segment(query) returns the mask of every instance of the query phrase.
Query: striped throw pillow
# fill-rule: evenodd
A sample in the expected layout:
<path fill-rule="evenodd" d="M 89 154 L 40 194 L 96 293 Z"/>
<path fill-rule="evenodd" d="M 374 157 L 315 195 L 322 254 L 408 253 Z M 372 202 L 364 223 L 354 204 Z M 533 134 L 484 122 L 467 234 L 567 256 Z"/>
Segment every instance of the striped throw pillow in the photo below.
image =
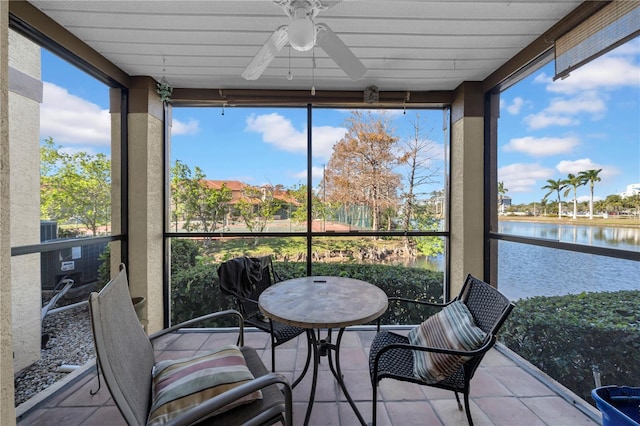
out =
<path fill-rule="evenodd" d="M 487 334 L 476 326 L 471 314 L 465 304 L 456 300 L 434 315 L 430 317 L 421 324 L 410 331 L 408 335 L 409 342 L 413 345 L 459 350 L 472 350 L 480 348 Z M 438 383 L 459 369 L 464 362 L 471 357 L 420 351 L 414 351 L 414 375 L 429 383 Z"/>
<path fill-rule="evenodd" d="M 192 357 L 158 362 L 154 367 L 152 382 L 152 404 L 147 425 L 159 425 L 165 423 L 191 408 L 224 392 L 254 379 L 239 348 L 234 345 L 229 345 Z M 239 405 L 245 404 L 262 398 L 262 392 L 256 391 L 214 412 L 211 416 L 218 415 Z"/>

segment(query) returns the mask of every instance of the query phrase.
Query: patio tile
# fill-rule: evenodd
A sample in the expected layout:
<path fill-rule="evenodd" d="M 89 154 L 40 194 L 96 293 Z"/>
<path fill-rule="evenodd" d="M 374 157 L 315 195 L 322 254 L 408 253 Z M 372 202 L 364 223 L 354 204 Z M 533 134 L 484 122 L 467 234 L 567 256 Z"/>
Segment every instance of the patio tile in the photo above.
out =
<path fill-rule="evenodd" d="M 539 417 L 548 424 L 573 426 L 586 425 L 595 425 L 597 423 L 586 417 L 577 409 L 563 399 L 557 396 L 541 397 L 523 398 L 522 401 Z"/>
<path fill-rule="evenodd" d="M 174 351 L 179 350 L 199 350 L 206 340 L 211 337 L 209 333 L 192 332 L 187 333 L 181 333 L 179 337 L 171 342 L 166 346 L 165 350 L 170 350 Z"/>
<path fill-rule="evenodd" d="M 498 380 L 494 376 L 490 374 L 486 368 L 479 368 L 476 372 L 470 384 L 470 393 L 471 397 L 492 396 L 504 396 L 511 395 L 511 391 Z"/>
<path fill-rule="evenodd" d="M 350 404 L 346 401 L 338 403 L 338 407 L 340 420 L 340 425 L 355 425 L 359 424 L 358 419 L 353 409 Z M 372 405 L 370 401 L 356 401 L 355 403 L 358 410 L 365 421 L 369 425 L 372 421 Z M 385 423 L 380 423 L 380 417 L 377 425 L 381 425 Z M 386 412 L 385 417 L 386 419 Z"/>
<path fill-rule="evenodd" d="M 35 418 L 29 417 L 28 421 L 24 423 L 33 426 L 49 426 L 54 425 L 79 426 L 83 424 L 83 422 L 91 418 L 99 410 L 95 407 L 75 407 L 71 408 L 65 407 L 56 407 L 47 409 Z"/>
<path fill-rule="evenodd" d="M 89 419 L 82 423 L 82 426 L 127 426 L 126 422 L 115 405 L 98 408 Z"/>
<path fill-rule="evenodd" d="M 309 421 L 309 426 L 337 426 L 341 425 L 338 413 L 337 404 L 335 402 L 317 402 L 313 407 Z M 307 404 L 303 403 L 294 403 L 293 425 L 302 425 L 306 414 Z"/>
<path fill-rule="evenodd" d="M 228 345 L 237 345 L 237 336 L 230 333 L 212 333 L 204 342 L 200 348 L 200 350 L 209 350 L 217 348 L 221 346 Z"/>
<path fill-rule="evenodd" d="M 246 346 L 250 346 L 256 349 L 264 349 L 270 346 L 270 339 L 268 334 L 264 332 L 260 331 L 256 331 L 254 332 L 245 332 L 244 337 L 244 343 Z"/>
<path fill-rule="evenodd" d="M 486 356 L 471 383 L 471 409 L 475 425 L 582 425 L 599 424 L 560 397 L 514 362 L 497 351 L 492 349 Z M 67 426 L 120 426 L 125 424 L 104 383 L 96 395 L 90 395 L 88 391 L 97 389 L 95 370 L 89 370 L 57 391 L 19 419 L 18 426 L 63 424 Z M 377 421 L 380 426 L 421 424 L 430 425 L 467 425 L 466 414 L 458 409 L 453 392 L 384 378 L 379 384 Z M 375 331 L 345 332 L 341 356 L 344 379 L 349 392 L 366 422 L 372 422 L 371 404 L 372 392 L 368 369 L 368 345 Z M 331 372 L 326 357 L 321 357 L 315 401 L 310 424 L 320 426 L 358 424 L 357 419 Z M 220 334 L 211 337 L 201 333 L 186 333 L 178 338 L 169 338 L 158 343 L 156 353 L 160 359 L 181 358 L 205 350 L 210 346 L 209 337 L 218 341 L 233 340 L 238 333 Z M 306 336 L 301 336 L 289 344 L 276 348 L 277 369 L 291 380 L 301 372 L 306 356 Z M 305 416 L 312 378 L 312 365 L 305 378 L 293 391 L 294 405 L 294 425 L 302 425 Z M 245 342 L 255 342 L 258 353 L 270 370 L 271 353 L 266 333 L 248 331 Z"/>
<path fill-rule="evenodd" d="M 490 374 L 493 376 L 512 392 L 515 396 L 541 396 L 546 395 L 550 396 L 554 394 L 554 392 L 542 383 L 520 368 L 514 365 L 515 366 L 495 367 L 490 370 Z"/>
<path fill-rule="evenodd" d="M 474 401 L 487 416 L 494 425 L 499 426 L 527 425 L 528 426 L 543 426 L 546 424 L 530 410 L 522 401 L 515 397 L 488 397 L 475 399 Z M 557 424 L 553 423 L 554 426 Z"/>
<path fill-rule="evenodd" d="M 315 395 L 315 402 L 330 401 L 336 402 L 337 398 L 337 393 L 335 379 L 331 373 L 327 371 L 318 373 Z M 293 391 L 293 397 L 294 401 L 309 401 L 312 382 L 312 372 L 309 372 L 301 382 L 296 387 Z"/>
<path fill-rule="evenodd" d="M 160 352 L 155 352 L 155 357 L 156 361 L 168 360 L 175 359 L 190 357 L 195 355 L 199 351 L 195 350 L 167 350 Z"/>
<path fill-rule="evenodd" d="M 378 385 L 379 390 L 378 393 L 378 398 L 383 397 L 385 401 L 414 401 L 418 399 L 422 399 L 423 395 L 420 388 L 423 387 L 413 383 L 389 379 L 382 379 Z"/>
<path fill-rule="evenodd" d="M 467 425 L 468 423 L 466 411 L 459 409 L 454 397 L 452 400 L 444 400 L 430 401 L 436 413 L 445 425 Z M 475 426 L 489 425 L 493 425 L 492 421 L 485 414 L 471 398 L 470 402 L 471 414 Z M 461 400 L 463 404 L 465 403 Z"/>
<path fill-rule="evenodd" d="M 180 336 L 174 333 L 172 333 L 159 337 L 154 340 L 153 344 L 154 350 L 159 351 L 165 350 L 167 347 L 180 337 Z"/>
<path fill-rule="evenodd" d="M 98 380 L 95 374 L 92 374 L 93 379 L 89 380 L 82 386 L 78 388 L 70 397 L 63 400 L 58 404 L 59 407 L 70 406 L 95 406 L 99 407 L 107 404 L 111 404 L 115 407 L 108 389 L 102 377 L 100 379 L 101 383 L 98 387 Z M 96 393 L 93 396 L 92 393 Z"/>
<path fill-rule="evenodd" d="M 353 369 L 361 369 L 368 370 L 368 356 L 361 347 L 344 347 L 340 349 L 340 363 L 342 371 Z"/>
<path fill-rule="evenodd" d="M 358 333 L 344 332 L 341 342 L 341 350 L 345 348 L 357 348 L 362 349 L 362 343 L 359 337 Z M 332 338 L 333 342 L 337 344 L 337 333 L 333 333 Z"/>
<path fill-rule="evenodd" d="M 393 425 L 438 425 L 442 424 L 429 402 L 425 401 L 409 401 L 405 402 L 389 402 L 385 403 L 386 409 L 390 420 Z"/>
<path fill-rule="evenodd" d="M 515 366 L 516 364 L 511 360 L 497 350 L 493 349 L 486 353 L 482 361 L 480 368 L 497 367 L 502 366 Z"/>
<path fill-rule="evenodd" d="M 369 376 L 367 371 L 363 370 L 343 370 L 344 382 L 351 398 L 356 401 L 371 401 L 372 397 L 372 387 Z M 341 401 L 346 401 L 346 397 L 338 385 L 338 392 Z"/>

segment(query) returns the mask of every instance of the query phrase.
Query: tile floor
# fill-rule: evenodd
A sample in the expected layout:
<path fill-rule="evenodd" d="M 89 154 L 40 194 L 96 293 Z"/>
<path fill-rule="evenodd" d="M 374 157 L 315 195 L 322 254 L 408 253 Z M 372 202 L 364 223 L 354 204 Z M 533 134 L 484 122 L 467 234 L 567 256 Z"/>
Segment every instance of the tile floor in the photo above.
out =
<path fill-rule="evenodd" d="M 530 374 L 531 368 L 521 367 L 517 357 L 507 356 L 501 350 L 493 349 L 485 358 L 471 383 L 471 410 L 475 425 L 538 425 L 569 426 L 601 424 L 600 412 L 570 393 L 565 399 L 557 393 L 558 388 L 553 383 L 549 386 Z M 125 424 L 113 402 L 105 385 L 92 397 L 90 390 L 98 389 L 95 368 L 88 366 L 75 374 L 78 378 L 72 378 L 17 408 L 17 425 L 22 426 L 31 425 L 104 426 Z M 386 379 L 379 385 L 378 425 L 467 425 L 465 411 L 459 411 L 452 392 Z M 368 374 L 368 358 L 369 346 L 375 334 L 374 330 L 350 330 L 344 334 L 341 350 L 341 364 L 348 390 L 366 421 L 371 422 L 371 399 L 372 390 Z M 321 358 L 315 402 L 309 424 L 322 426 L 335 425 L 357 425 L 357 419 L 329 370 L 326 358 Z M 161 359 L 184 357 L 211 346 L 235 342 L 235 336 L 228 333 L 180 333 L 163 339 L 156 345 L 157 357 Z M 306 344 L 303 337 L 276 348 L 276 369 L 290 378 L 303 367 L 306 353 Z M 312 375 L 308 374 L 294 390 L 294 425 L 303 425 Z M 265 333 L 246 331 L 244 343 L 257 349 L 268 367 L 272 364 L 268 337 Z M 576 404 L 567 402 L 575 399 Z"/>

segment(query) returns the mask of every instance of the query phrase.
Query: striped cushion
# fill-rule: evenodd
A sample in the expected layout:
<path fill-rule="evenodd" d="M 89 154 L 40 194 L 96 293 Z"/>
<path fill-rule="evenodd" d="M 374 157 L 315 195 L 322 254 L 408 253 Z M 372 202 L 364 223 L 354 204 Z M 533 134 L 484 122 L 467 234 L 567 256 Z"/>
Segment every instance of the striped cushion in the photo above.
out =
<path fill-rule="evenodd" d="M 459 301 L 455 301 L 410 331 L 408 335 L 409 342 L 414 345 L 460 350 L 473 350 L 479 348 L 482 344 L 486 335 L 482 330 L 475 325 L 471 314 L 465 304 Z M 414 375 L 429 383 L 438 383 L 459 369 L 464 362 L 471 357 L 420 351 L 414 351 Z"/>
<path fill-rule="evenodd" d="M 154 367 L 152 383 L 152 404 L 148 421 L 148 425 L 157 425 L 165 423 L 192 407 L 197 405 L 224 392 L 254 379 L 239 348 L 234 345 L 229 345 L 192 357 L 158 362 Z M 239 405 L 248 403 L 262 398 L 262 392 L 256 391 L 214 412 L 211 416 L 218 415 Z"/>

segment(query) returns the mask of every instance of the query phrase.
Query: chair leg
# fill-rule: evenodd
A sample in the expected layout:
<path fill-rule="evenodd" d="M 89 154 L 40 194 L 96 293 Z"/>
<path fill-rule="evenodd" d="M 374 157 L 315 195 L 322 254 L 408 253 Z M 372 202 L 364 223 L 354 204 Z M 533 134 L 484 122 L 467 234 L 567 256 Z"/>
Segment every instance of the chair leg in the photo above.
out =
<path fill-rule="evenodd" d="M 377 422 L 377 390 L 378 384 L 377 382 L 373 384 L 372 409 L 372 426 L 376 426 Z"/>
<path fill-rule="evenodd" d="M 458 392 L 454 392 L 455 397 L 458 405 L 459 410 L 462 411 L 463 409 L 462 403 L 461 402 L 459 398 Z"/>
<path fill-rule="evenodd" d="M 469 394 L 467 391 L 464 395 L 465 408 L 469 426 L 473 426 L 473 421 L 471 415 L 469 400 Z"/>
<path fill-rule="evenodd" d="M 275 372 L 275 342 L 272 334 L 271 341 L 271 353 L 272 357 L 271 361 L 272 365 L 272 372 Z"/>

